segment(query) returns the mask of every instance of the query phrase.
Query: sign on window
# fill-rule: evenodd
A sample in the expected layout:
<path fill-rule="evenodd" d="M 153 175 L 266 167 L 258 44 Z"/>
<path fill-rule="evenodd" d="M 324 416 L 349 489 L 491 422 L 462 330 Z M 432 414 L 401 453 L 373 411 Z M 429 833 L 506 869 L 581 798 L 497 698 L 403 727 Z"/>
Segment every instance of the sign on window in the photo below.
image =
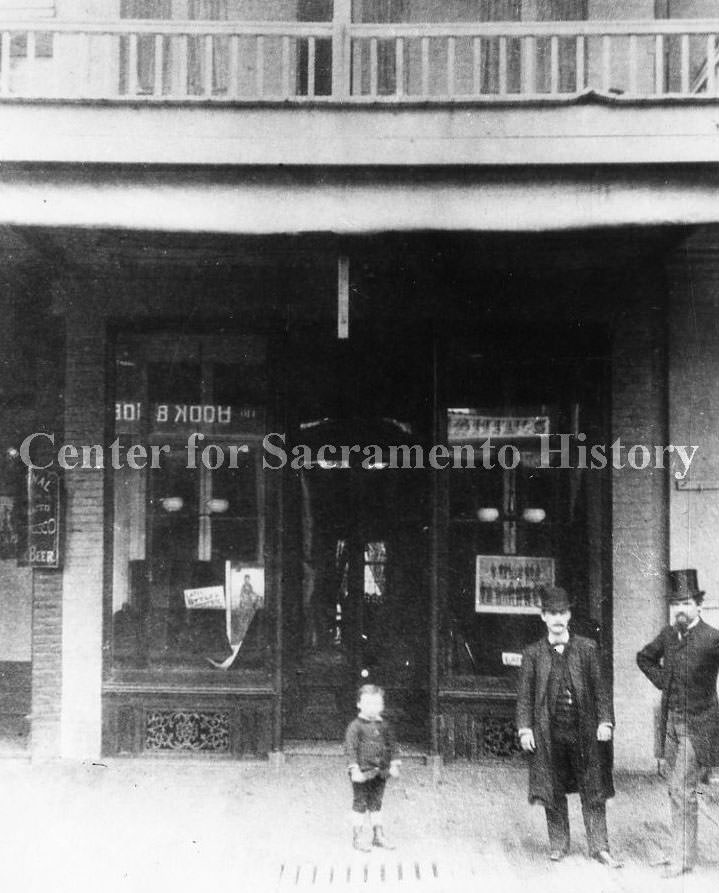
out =
<path fill-rule="evenodd" d="M 61 563 L 60 542 L 61 485 L 59 473 L 55 471 L 36 470 L 31 468 L 28 472 L 28 562 L 31 567 L 59 568 Z"/>

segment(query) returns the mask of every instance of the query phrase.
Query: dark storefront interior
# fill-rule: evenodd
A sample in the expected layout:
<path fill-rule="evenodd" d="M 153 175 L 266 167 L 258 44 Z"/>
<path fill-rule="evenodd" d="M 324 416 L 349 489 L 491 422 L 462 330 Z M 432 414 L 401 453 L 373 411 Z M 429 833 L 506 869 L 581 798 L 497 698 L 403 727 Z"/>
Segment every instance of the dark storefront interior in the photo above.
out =
<path fill-rule="evenodd" d="M 540 467 L 540 437 L 523 429 L 498 429 L 492 444 L 517 449 L 518 466 L 432 471 L 425 460 L 433 444 L 460 444 L 452 412 L 469 410 L 488 419 L 540 419 L 558 459 L 559 434 L 569 435 L 571 465 L 584 433 L 589 444 L 609 442 L 611 323 L 631 289 L 636 259 L 656 249 L 655 244 L 590 236 L 581 244 L 568 239 L 380 238 L 351 244 L 259 246 L 245 285 L 241 267 L 193 274 L 193 282 L 164 282 L 164 311 L 141 326 L 115 322 L 113 404 L 151 406 L 151 413 L 121 409 L 113 433 L 127 441 L 172 445 L 156 471 L 115 471 L 113 565 L 108 573 L 107 750 L 153 750 L 147 717 L 161 727 L 164 713 L 210 702 L 236 719 L 234 705 L 252 703 L 255 736 L 237 745 L 231 730 L 217 749 L 238 753 L 276 749 L 293 740 L 337 740 L 353 711 L 357 685 L 366 680 L 382 684 L 402 740 L 415 747 L 451 749 L 451 755 L 506 755 L 514 749 L 511 720 L 518 654 L 542 629 L 531 587 L 548 573 L 575 595 L 574 627 L 600 640 L 611 659 L 611 496 L 607 471 Z M 186 439 L 195 430 L 236 457 L 236 468 L 186 468 Z M 287 453 L 301 444 L 313 458 L 300 468 L 262 469 L 262 436 L 282 432 Z M 350 256 L 349 338 L 337 338 L 337 256 Z M 204 307 L 191 328 L 166 312 L 168 299 L 182 309 L 200 284 L 215 303 L 213 314 Z M 355 452 L 348 462 L 317 460 L 317 449 L 323 445 L 376 445 L 372 469 Z M 404 444 L 424 450 L 425 468 L 391 468 L 392 449 Z M 228 608 L 221 596 L 230 574 L 251 587 Z M 175 407 L 215 407 L 192 421 Z M 220 407 L 232 406 L 231 422 L 220 423 Z"/>

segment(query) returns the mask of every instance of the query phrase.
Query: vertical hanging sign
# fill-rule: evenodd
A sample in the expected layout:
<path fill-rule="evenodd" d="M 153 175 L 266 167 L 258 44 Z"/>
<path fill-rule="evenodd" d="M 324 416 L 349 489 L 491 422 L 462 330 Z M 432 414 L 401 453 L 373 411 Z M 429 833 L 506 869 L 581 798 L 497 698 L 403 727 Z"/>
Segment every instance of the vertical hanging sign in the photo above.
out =
<path fill-rule="evenodd" d="M 28 472 L 28 562 L 31 567 L 59 568 L 61 563 L 60 543 L 61 486 L 59 473 L 55 471 L 38 470 L 30 468 Z"/>
<path fill-rule="evenodd" d="M 349 258 L 345 255 L 338 256 L 338 283 L 337 306 L 337 337 L 341 340 L 345 340 L 349 338 Z"/>

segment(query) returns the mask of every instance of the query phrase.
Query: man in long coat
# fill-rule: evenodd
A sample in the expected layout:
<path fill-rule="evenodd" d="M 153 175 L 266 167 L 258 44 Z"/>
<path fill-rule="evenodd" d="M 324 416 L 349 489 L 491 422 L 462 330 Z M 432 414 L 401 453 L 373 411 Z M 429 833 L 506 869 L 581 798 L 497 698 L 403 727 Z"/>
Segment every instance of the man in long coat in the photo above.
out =
<path fill-rule="evenodd" d="M 698 837 L 698 788 L 707 769 L 719 765 L 719 702 L 717 696 L 717 677 L 719 673 L 719 631 L 703 621 L 699 613 L 705 592 L 699 591 L 696 570 L 671 571 L 668 598 L 672 623 L 663 628 L 657 637 L 637 654 L 638 667 L 662 693 L 660 735 L 662 755 L 666 757 L 668 788 L 671 812 L 673 853 L 664 872 L 664 877 L 676 877 L 693 869 L 697 859 Z"/>
<path fill-rule="evenodd" d="M 542 594 L 542 618 L 547 627 L 547 635 L 524 649 L 518 694 L 516 719 L 521 745 L 529 760 L 529 802 L 542 804 L 545 808 L 550 845 L 550 860 L 559 861 L 569 852 L 570 834 L 566 794 L 579 791 L 590 856 L 608 867 L 617 868 L 622 865 L 610 855 L 606 818 L 606 800 L 614 795 L 611 744 L 614 723 L 611 699 L 602 677 L 597 646 L 592 640 L 569 633 L 571 607 L 567 592 L 559 587 L 546 587 Z"/>

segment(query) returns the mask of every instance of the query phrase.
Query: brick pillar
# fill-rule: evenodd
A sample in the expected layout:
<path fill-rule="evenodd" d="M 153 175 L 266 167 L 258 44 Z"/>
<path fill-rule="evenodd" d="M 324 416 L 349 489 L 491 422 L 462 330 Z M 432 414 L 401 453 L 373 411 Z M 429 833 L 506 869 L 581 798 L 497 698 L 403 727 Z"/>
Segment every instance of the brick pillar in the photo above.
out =
<path fill-rule="evenodd" d="M 623 468 L 612 470 L 613 570 L 613 671 L 616 720 L 615 760 L 618 767 L 632 769 L 655 769 L 655 719 L 659 694 L 636 667 L 636 652 L 657 633 L 664 620 L 666 579 L 668 555 L 668 470 Z M 625 445 L 642 444 L 649 446 L 667 444 L 666 403 L 665 287 L 662 281 L 644 281 L 629 285 L 623 309 L 615 323 L 612 362 L 612 441 L 619 436 Z"/>
<path fill-rule="evenodd" d="M 33 759 L 46 759 L 60 754 L 60 733 L 62 662 L 62 609 L 63 575 L 61 570 L 32 570 L 32 612 L 31 635 L 32 685 L 32 721 L 31 750 Z M 36 368 L 33 384 L 35 395 L 32 418 L 19 425 L 23 437 L 36 431 L 54 435 L 56 445 L 62 444 L 64 419 L 64 321 L 46 308 L 39 309 L 37 303 L 42 286 L 39 282 L 32 298 L 36 308 L 35 313 L 47 313 L 47 322 L 32 335 L 26 333 L 21 343 L 34 351 Z M 42 438 L 35 442 L 36 460 L 41 464 L 54 462 L 56 451 L 49 440 Z"/>
<path fill-rule="evenodd" d="M 719 625 L 719 563 L 717 559 L 716 533 L 719 523 L 719 394 L 716 384 L 719 379 L 719 227 L 699 231 L 676 251 L 668 266 L 670 296 L 669 355 L 669 441 L 675 445 L 698 446 L 688 473 L 682 481 L 671 480 L 671 507 L 670 552 L 672 568 L 697 568 L 701 588 L 707 591 L 702 615 L 710 624 Z"/>
<path fill-rule="evenodd" d="M 63 757 L 90 758 L 99 756 L 101 747 L 102 617 L 103 591 L 104 473 L 102 469 L 78 469 L 65 471 L 66 517 L 66 539 L 62 601 L 62 657 L 61 750 Z M 79 447 L 105 443 L 105 324 L 90 312 L 71 312 L 67 322 L 67 350 L 65 396 L 65 441 Z"/>
<path fill-rule="evenodd" d="M 62 667 L 62 577 L 58 571 L 35 571 L 33 578 L 32 641 L 32 724 L 31 751 L 34 759 L 44 759 L 58 755 L 60 751 L 60 714 Z"/>

